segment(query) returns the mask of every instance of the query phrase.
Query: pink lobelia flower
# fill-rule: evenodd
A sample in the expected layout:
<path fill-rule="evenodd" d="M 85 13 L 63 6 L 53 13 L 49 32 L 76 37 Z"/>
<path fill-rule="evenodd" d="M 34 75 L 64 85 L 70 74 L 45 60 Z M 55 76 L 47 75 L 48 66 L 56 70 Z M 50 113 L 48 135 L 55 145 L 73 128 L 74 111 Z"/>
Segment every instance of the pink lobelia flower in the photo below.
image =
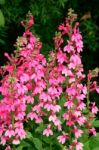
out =
<path fill-rule="evenodd" d="M 53 135 L 53 131 L 51 130 L 51 126 L 50 123 L 44 131 L 43 130 L 43 135 L 46 135 L 47 137 L 51 135 Z"/>
<path fill-rule="evenodd" d="M 96 132 L 95 128 L 91 128 L 89 131 L 89 133 L 91 133 L 95 136 L 96 136 Z"/>
<path fill-rule="evenodd" d="M 63 133 L 63 134 L 57 137 L 58 141 L 63 144 L 65 143 L 68 138 L 68 134 L 64 132 Z"/>
<path fill-rule="evenodd" d="M 79 129 L 75 126 L 74 125 L 73 133 L 74 133 L 76 138 L 78 138 L 82 136 L 83 131 Z"/>
<path fill-rule="evenodd" d="M 97 114 L 98 110 L 99 111 L 97 107 L 95 106 L 95 102 L 93 102 L 91 108 L 91 110 L 93 114 Z"/>
<path fill-rule="evenodd" d="M 8 129 L 7 131 L 6 129 L 5 136 L 11 138 L 13 136 L 15 136 L 15 131 L 12 129 Z"/>
<path fill-rule="evenodd" d="M 83 150 L 83 144 L 79 142 L 77 142 L 76 146 L 76 150 Z"/>
<path fill-rule="evenodd" d="M 12 140 L 14 141 L 12 142 L 15 146 L 16 145 L 20 144 L 20 140 L 16 138 Z"/>
<path fill-rule="evenodd" d="M 65 53 L 63 53 L 60 49 L 57 54 L 57 57 L 58 63 L 63 64 L 63 62 L 67 62 L 68 59 Z"/>
<path fill-rule="evenodd" d="M 96 91 L 99 95 L 99 86 L 97 88 L 96 86 Z"/>
<path fill-rule="evenodd" d="M 74 105 L 73 101 L 71 100 L 67 100 L 69 101 L 65 102 L 64 106 L 65 106 L 69 109 L 73 107 Z"/>
<path fill-rule="evenodd" d="M 86 121 L 87 120 L 85 116 L 81 116 L 77 118 L 77 121 L 80 126 L 82 126 Z"/>
<path fill-rule="evenodd" d="M 13 149 L 9 146 L 8 146 L 4 149 L 7 150 L 11 150 Z"/>
<path fill-rule="evenodd" d="M 64 52 L 69 52 L 67 53 L 74 52 L 74 48 L 69 41 L 68 43 L 64 48 Z"/>
<path fill-rule="evenodd" d="M 76 148 L 76 150 L 83 150 L 83 144 L 77 141 L 77 140 L 76 138 L 73 142 L 73 143 Z"/>

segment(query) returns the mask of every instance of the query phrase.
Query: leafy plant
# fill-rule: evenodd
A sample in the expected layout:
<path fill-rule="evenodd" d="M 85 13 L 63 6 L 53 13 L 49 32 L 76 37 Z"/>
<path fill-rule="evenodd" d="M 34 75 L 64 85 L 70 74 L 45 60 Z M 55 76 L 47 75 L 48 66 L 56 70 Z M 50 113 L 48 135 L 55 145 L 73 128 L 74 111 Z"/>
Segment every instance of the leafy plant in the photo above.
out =
<path fill-rule="evenodd" d="M 33 148 L 36 150 L 48 150 L 65 149 L 74 150 L 72 149 L 80 150 L 92 148 L 93 149 L 98 147 L 98 133 L 96 136 L 96 131 L 94 127 L 97 126 L 96 116 L 98 109 L 95 103 L 90 101 L 90 93 L 95 92 L 99 93 L 99 87 L 94 79 L 98 77 L 99 69 L 90 70 L 86 77 L 83 71 L 83 67 L 80 54 L 83 49 L 83 45 L 82 36 L 79 30 L 79 24 L 76 20 L 77 16 L 72 9 L 69 9 L 68 16 L 65 21 L 58 28 L 59 32 L 56 32 L 56 36 L 53 38 L 55 46 L 49 55 L 47 60 L 44 55 L 40 53 L 42 45 L 39 38 L 33 34 L 30 30 L 34 22 L 34 18 L 30 12 L 27 15 L 25 20 L 20 23 L 25 27 L 25 31 L 21 37 L 18 37 L 15 45 L 16 49 L 11 56 L 7 53 L 4 54 L 8 60 L 8 62 L 5 66 L 1 66 L 0 71 L 1 76 L 0 87 L 1 96 L 0 105 L 0 135 L 1 145 L 5 146 L 5 150 L 25 149 L 29 150 Z M 94 146 L 90 144 L 94 142 Z M 89 135 L 92 134 L 97 137 Z"/>

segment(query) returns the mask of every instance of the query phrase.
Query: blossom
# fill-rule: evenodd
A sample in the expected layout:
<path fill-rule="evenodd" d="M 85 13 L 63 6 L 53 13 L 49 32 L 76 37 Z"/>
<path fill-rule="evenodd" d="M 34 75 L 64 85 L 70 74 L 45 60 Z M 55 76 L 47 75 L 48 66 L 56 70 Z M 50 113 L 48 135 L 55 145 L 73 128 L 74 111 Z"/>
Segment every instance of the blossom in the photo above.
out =
<path fill-rule="evenodd" d="M 68 138 L 68 134 L 64 132 L 63 133 L 63 134 L 57 137 L 58 141 L 63 144 L 65 143 Z"/>
<path fill-rule="evenodd" d="M 82 143 L 77 141 L 77 140 L 76 138 L 73 142 L 73 144 L 76 148 L 76 150 L 83 150 L 83 146 L 84 146 Z"/>
<path fill-rule="evenodd" d="M 91 108 L 91 110 L 93 114 L 97 114 L 98 110 L 99 111 L 97 107 L 95 106 L 95 102 L 93 102 Z"/>
<path fill-rule="evenodd" d="M 23 73 L 20 78 L 20 81 L 23 83 L 29 81 L 29 75 L 25 73 Z"/>
<path fill-rule="evenodd" d="M 74 102 L 73 104 L 72 100 L 67 100 L 69 101 L 65 102 L 64 106 L 65 106 L 69 109 L 73 107 L 74 106 Z"/>
<path fill-rule="evenodd" d="M 89 131 L 89 133 L 91 133 L 95 136 L 96 136 L 96 132 L 95 128 L 91 128 Z"/>
<path fill-rule="evenodd" d="M 96 92 L 99 93 L 99 87 L 96 87 Z"/>
<path fill-rule="evenodd" d="M 44 136 L 45 134 L 48 138 L 49 135 L 53 135 L 53 131 L 51 129 L 51 125 L 48 125 L 46 129 L 44 129 L 43 134 Z"/>
<path fill-rule="evenodd" d="M 6 136 L 10 138 L 13 136 L 15 136 L 15 133 L 13 129 L 8 129 L 7 131 L 6 129 L 5 136 Z"/>
<path fill-rule="evenodd" d="M 86 117 L 82 116 L 81 116 L 77 118 L 77 121 L 80 126 L 82 126 L 86 121 Z"/>
<path fill-rule="evenodd" d="M 69 53 L 73 51 L 74 51 L 74 47 L 68 42 L 68 46 L 67 44 L 64 48 L 64 52 L 68 51 L 67 52 Z"/>
<path fill-rule="evenodd" d="M 76 150 L 83 150 L 83 144 L 79 142 L 77 142 L 76 145 Z"/>
<path fill-rule="evenodd" d="M 25 92 L 26 94 L 28 90 L 26 86 L 18 83 L 16 85 L 16 89 L 18 90 L 18 94 L 23 95 Z"/>
<path fill-rule="evenodd" d="M 10 146 L 8 146 L 4 149 L 7 150 L 12 150 Z"/>
<path fill-rule="evenodd" d="M 75 126 L 74 125 L 73 133 L 74 133 L 76 138 L 78 138 L 82 136 L 83 131 L 79 129 Z"/>
<path fill-rule="evenodd" d="M 12 143 L 15 145 L 16 145 L 20 144 L 20 140 L 18 139 L 13 139 Z"/>
<path fill-rule="evenodd" d="M 58 63 L 62 64 L 63 62 L 67 62 L 68 59 L 65 53 L 63 53 L 60 49 L 57 54 L 57 57 Z"/>

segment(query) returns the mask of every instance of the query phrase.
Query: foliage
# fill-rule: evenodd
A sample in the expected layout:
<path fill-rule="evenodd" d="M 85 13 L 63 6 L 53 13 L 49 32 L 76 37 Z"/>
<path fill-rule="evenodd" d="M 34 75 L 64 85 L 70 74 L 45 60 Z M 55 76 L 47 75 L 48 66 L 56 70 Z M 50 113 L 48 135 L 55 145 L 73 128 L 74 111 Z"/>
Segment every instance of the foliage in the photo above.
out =
<path fill-rule="evenodd" d="M 82 57 L 86 58 L 84 60 L 83 58 L 84 64 L 88 58 L 89 57 L 90 62 L 86 63 L 90 65 L 89 66 L 85 68 L 88 69 L 89 67 L 93 69 L 93 68 L 97 66 L 98 62 L 95 63 L 95 62 L 91 56 L 92 55 L 97 56 L 98 50 L 99 49 L 98 42 L 99 42 L 98 35 L 99 31 L 98 24 L 99 13 L 98 12 L 99 1 L 97 0 L 87 1 L 83 0 L 79 1 L 75 0 L 56 0 L 58 1 L 52 0 L 42 0 L 44 1 L 38 0 L 31 0 L 27 1 L 19 0 L 14 0 L 6 1 L 2 0 L 0 1 L 3 17 L 6 23 L 4 29 L 7 33 L 8 38 L 5 45 L 4 44 L 3 49 L 5 52 L 7 48 L 10 54 L 13 50 L 13 44 L 15 41 L 17 36 L 22 33 L 22 29 L 20 26 L 20 21 L 24 19 L 25 14 L 30 10 L 34 16 L 35 18 L 35 23 L 33 31 L 34 32 L 39 35 L 40 38 L 43 43 L 43 45 L 42 52 L 46 55 L 48 54 L 49 50 L 51 50 L 53 46 L 52 41 L 52 37 L 53 37 L 57 27 L 59 23 L 63 21 L 66 15 L 68 8 L 72 8 L 78 13 L 79 17 L 79 18 L 83 18 L 80 21 L 81 30 L 83 34 L 85 46 L 85 50 L 86 48 L 88 52 L 88 57 L 85 55 L 87 55 L 85 51 L 82 53 L 86 54 Z M 4 41 L 6 40 L 1 37 L 0 38 L 3 42 Z M 11 35 L 15 35 L 12 38 Z M 15 30 L 17 31 L 15 34 Z M 46 50 L 47 47 L 47 52 Z"/>

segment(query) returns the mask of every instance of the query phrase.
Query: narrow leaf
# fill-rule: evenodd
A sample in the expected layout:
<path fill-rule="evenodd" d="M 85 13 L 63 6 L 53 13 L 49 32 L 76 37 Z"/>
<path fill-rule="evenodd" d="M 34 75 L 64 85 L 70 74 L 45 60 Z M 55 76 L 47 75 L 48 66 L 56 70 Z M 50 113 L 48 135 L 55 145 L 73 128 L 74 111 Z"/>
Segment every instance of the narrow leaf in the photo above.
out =
<path fill-rule="evenodd" d="M 0 11 L 0 26 L 4 26 L 5 22 L 4 16 L 1 10 Z"/>

